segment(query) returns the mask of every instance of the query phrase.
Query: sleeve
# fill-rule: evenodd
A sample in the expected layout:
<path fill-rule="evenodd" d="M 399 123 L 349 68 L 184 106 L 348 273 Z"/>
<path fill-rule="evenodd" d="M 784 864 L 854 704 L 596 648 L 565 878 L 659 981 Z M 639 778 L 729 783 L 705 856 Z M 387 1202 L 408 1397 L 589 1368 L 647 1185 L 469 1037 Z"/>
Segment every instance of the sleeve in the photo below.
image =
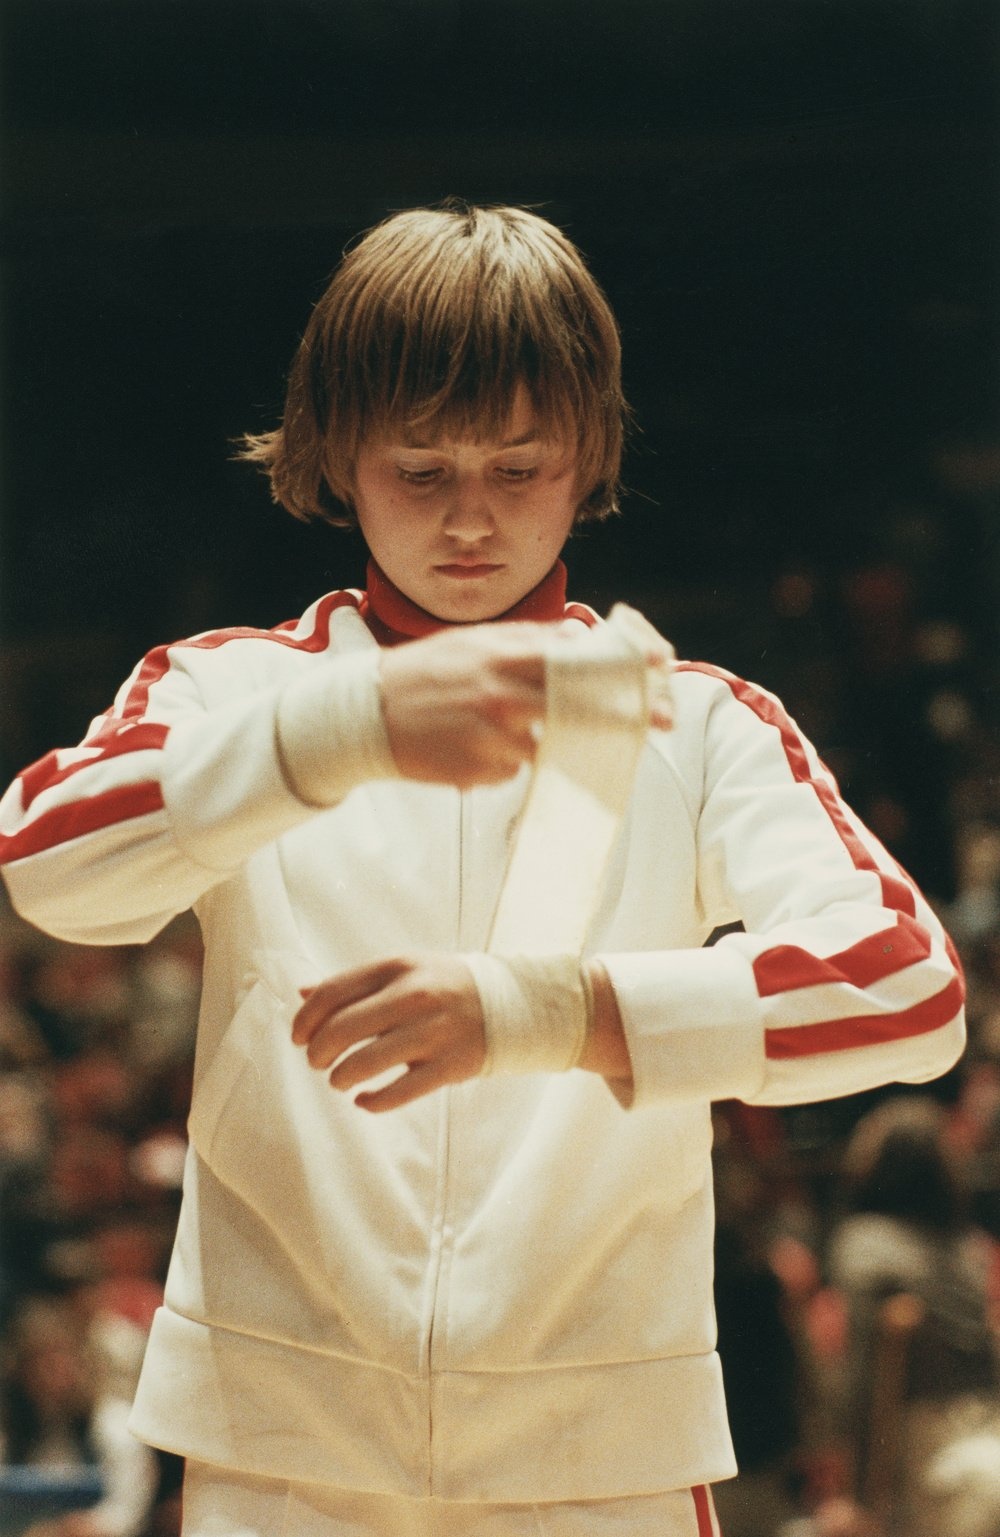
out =
<path fill-rule="evenodd" d="M 838 1097 L 894 1081 L 925 1082 L 952 1067 L 964 1047 L 963 980 L 954 948 L 918 889 L 841 799 L 831 774 L 773 696 L 720 670 L 683 663 L 679 670 L 701 674 L 694 687 L 708 702 L 704 726 L 703 785 L 697 829 L 699 882 L 707 910 L 739 915 L 746 929 L 707 948 L 600 956 L 615 989 L 633 1066 L 633 1088 L 618 1098 L 636 1105 L 664 1100 L 725 1099 L 777 1105 Z"/>
<path fill-rule="evenodd" d="M 53 751 L 19 775 L 0 803 L 0 861 L 14 907 L 29 921 L 60 938 L 83 943 L 121 944 L 146 941 L 211 887 L 231 876 L 255 851 L 322 809 L 299 798 L 287 782 L 277 744 L 276 718 L 280 697 L 301 685 L 297 668 L 290 683 L 274 682 L 274 665 L 261 664 L 260 648 L 297 643 L 274 632 L 218 632 L 153 651 L 122 687 L 111 710 L 93 723 L 79 747 Z M 377 648 L 328 661 L 319 657 L 306 673 L 337 679 L 377 668 Z M 205 702 L 206 652 L 213 671 L 210 705 Z M 345 739 L 343 758 L 354 766 L 355 744 Z"/>

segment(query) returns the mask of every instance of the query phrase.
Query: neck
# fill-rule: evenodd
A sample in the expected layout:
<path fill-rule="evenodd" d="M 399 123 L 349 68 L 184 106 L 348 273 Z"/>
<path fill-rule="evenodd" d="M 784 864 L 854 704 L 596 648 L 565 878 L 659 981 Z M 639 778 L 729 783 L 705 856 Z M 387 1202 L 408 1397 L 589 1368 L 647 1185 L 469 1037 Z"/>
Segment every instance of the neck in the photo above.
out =
<path fill-rule="evenodd" d="M 367 591 L 360 611 L 380 644 L 391 645 L 459 626 L 454 622 L 440 619 L 414 603 L 388 578 L 375 561 L 370 559 L 367 571 Z M 567 571 L 563 562 L 558 560 L 544 579 L 509 610 L 495 617 L 489 622 L 526 621 L 544 622 L 562 619 L 565 611 Z"/>

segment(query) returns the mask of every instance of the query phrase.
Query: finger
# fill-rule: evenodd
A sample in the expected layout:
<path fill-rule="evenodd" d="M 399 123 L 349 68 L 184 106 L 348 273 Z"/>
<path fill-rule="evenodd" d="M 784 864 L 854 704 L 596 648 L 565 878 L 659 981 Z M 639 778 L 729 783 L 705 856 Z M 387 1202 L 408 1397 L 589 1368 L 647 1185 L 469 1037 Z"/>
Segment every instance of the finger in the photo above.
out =
<path fill-rule="evenodd" d="M 329 1076 L 330 1086 L 341 1092 L 346 1092 L 388 1070 L 405 1065 L 422 1064 L 427 1052 L 421 1051 L 418 1032 L 412 1028 L 398 1027 L 386 1031 L 374 1039 L 367 1041 L 336 1061 Z"/>
<path fill-rule="evenodd" d="M 339 1009 L 332 1009 L 311 998 L 307 1009 L 305 1005 L 293 1019 L 293 1045 L 305 1047 L 312 1066 L 326 1066 L 326 1059 L 333 1060 L 338 1052 L 388 1027 L 393 1016 L 377 1006 L 383 995 L 381 991 L 370 996 L 373 1001 L 373 1012 L 358 1016 L 355 1011 L 370 1001 L 362 1000 Z"/>
<path fill-rule="evenodd" d="M 387 958 L 339 973 L 309 990 L 292 1022 L 292 1039 L 295 1044 L 305 1045 L 316 1029 L 329 1017 L 357 1001 L 378 993 L 411 968 L 411 962 L 404 957 Z"/>
<path fill-rule="evenodd" d="M 364 1110 L 377 1113 L 400 1107 L 430 1093 L 451 1081 L 446 1066 L 440 1060 L 415 1067 L 390 1084 L 378 1090 L 360 1093 L 355 1096 L 354 1104 Z"/>
<path fill-rule="evenodd" d="M 331 1067 L 343 1053 L 365 1041 L 374 1040 L 409 1022 L 415 1010 L 413 1000 L 394 992 L 384 990 L 347 1006 L 318 1024 L 306 1044 L 307 1059 L 312 1067 L 322 1070 Z"/>

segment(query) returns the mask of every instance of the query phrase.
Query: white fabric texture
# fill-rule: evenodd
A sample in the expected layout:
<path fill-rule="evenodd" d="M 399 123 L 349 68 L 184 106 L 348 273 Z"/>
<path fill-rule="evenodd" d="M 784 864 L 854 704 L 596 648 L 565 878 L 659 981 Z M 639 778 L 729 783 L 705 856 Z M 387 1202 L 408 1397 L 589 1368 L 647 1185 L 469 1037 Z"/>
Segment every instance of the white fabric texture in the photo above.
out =
<path fill-rule="evenodd" d="M 706 1489 L 701 1495 L 709 1527 L 700 1529 L 693 1491 L 686 1489 L 645 1496 L 587 1502 L 488 1504 L 396 1497 L 241 1475 L 189 1460 L 185 1471 L 183 1537 L 703 1537 L 719 1537 L 710 1495 Z"/>

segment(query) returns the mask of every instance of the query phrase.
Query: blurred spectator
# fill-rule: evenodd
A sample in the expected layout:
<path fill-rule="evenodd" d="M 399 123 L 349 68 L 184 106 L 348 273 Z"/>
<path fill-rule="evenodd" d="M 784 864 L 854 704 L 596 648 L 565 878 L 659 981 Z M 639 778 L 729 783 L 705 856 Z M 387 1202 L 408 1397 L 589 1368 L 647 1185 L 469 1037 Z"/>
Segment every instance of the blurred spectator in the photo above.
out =
<path fill-rule="evenodd" d="M 740 1473 L 736 1480 L 717 1485 L 714 1492 L 721 1527 L 727 1537 L 769 1537 L 797 1508 L 798 1459 L 803 1439 L 800 1364 L 795 1337 L 795 1308 L 774 1265 L 774 1254 L 801 1194 L 788 1183 L 788 1163 L 781 1124 L 776 1112 L 727 1103 L 715 1113 L 716 1267 L 715 1290 L 719 1337 L 730 1422 Z"/>
<path fill-rule="evenodd" d="M 103 1487 L 103 1498 L 86 1510 L 72 1512 L 31 1528 L 34 1537 L 138 1537 L 152 1508 L 158 1482 L 158 1466 L 154 1454 L 131 1436 L 126 1427 L 131 1399 L 110 1393 L 86 1320 L 70 1301 L 48 1297 L 32 1297 L 22 1302 L 10 1330 L 2 1425 L 5 1463 L 52 1470 L 56 1473 L 92 1466 L 98 1470 Z"/>
<path fill-rule="evenodd" d="M 851 1211 L 834 1231 L 829 1250 L 830 1274 L 847 1299 L 850 1329 L 847 1415 L 857 1449 L 857 1487 L 886 1518 L 889 1531 L 911 1537 L 939 1537 L 954 1530 L 944 1501 L 948 1468 L 953 1472 L 948 1499 L 967 1499 L 970 1490 L 954 1470 L 961 1464 L 957 1448 L 971 1433 L 994 1441 L 1000 1457 L 1000 1369 L 991 1295 L 996 1255 L 990 1240 L 970 1225 L 967 1192 L 946 1143 L 946 1113 L 929 1098 L 895 1097 L 870 1112 L 858 1125 L 844 1160 L 844 1174 Z"/>
<path fill-rule="evenodd" d="M 62 1510 L 37 1531 L 64 1537 L 174 1537 L 179 1527 L 179 1461 L 140 1448 L 124 1429 L 152 1315 L 162 1297 L 162 1284 L 173 1232 L 186 1141 L 185 1128 L 201 951 L 192 919 L 172 925 L 147 949 L 71 947 L 35 935 L 0 906 L 0 1371 L 0 1427 L 2 1431 L 0 1507 L 14 1506 L 15 1530 L 24 1529 L 17 1510 Z M 75 1493 L 82 1499 L 102 1481 L 105 1493 L 92 1510 L 70 1512 Z"/>
<path fill-rule="evenodd" d="M 954 901 L 949 904 L 946 915 L 952 937 L 961 948 L 974 946 L 1000 930 L 1000 826 L 975 822 L 959 829 L 956 841 L 957 889 Z"/>

